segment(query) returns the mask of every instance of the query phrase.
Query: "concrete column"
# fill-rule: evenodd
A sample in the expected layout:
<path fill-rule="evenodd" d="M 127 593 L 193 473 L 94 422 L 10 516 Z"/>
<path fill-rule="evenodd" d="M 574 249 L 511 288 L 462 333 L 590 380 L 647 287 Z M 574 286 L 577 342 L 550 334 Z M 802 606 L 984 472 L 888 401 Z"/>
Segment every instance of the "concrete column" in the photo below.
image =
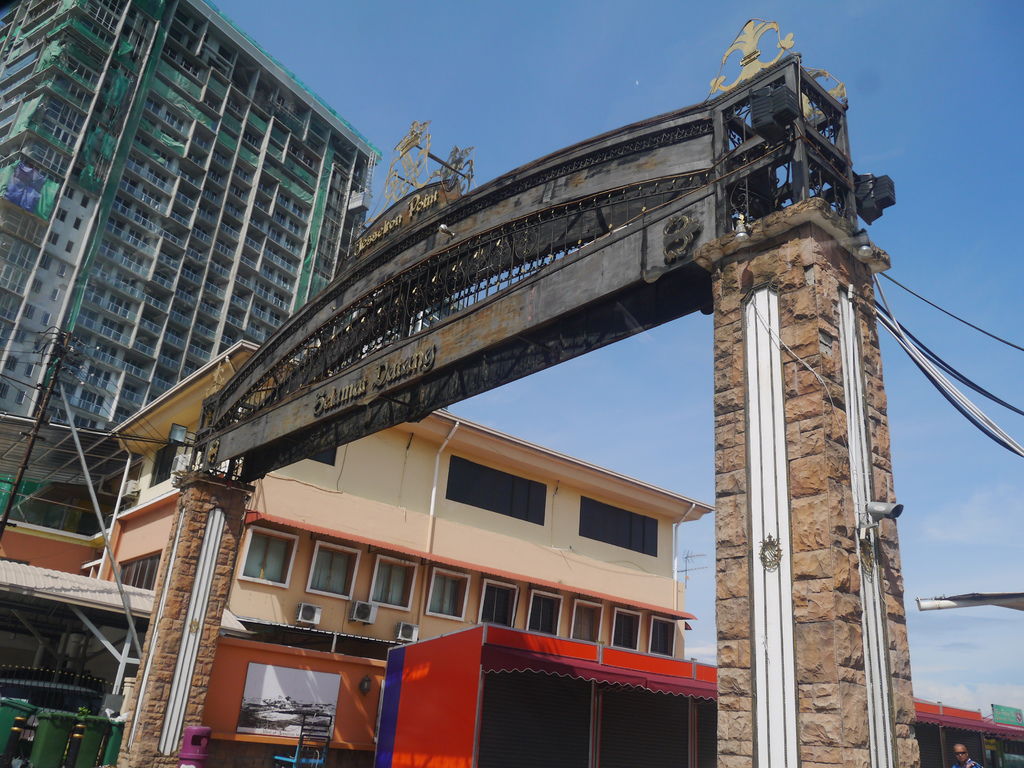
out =
<path fill-rule="evenodd" d="M 858 500 L 894 500 L 888 429 L 870 274 L 888 266 L 888 257 L 877 249 L 867 264 L 854 258 L 849 245 L 849 227 L 818 200 L 809 200 L 756 222 L 746 243 L 729 236 L 703 247 L 696 258 L 714 273 L 715 331 L 716 568 L 719 683 L 719 765 L 767 768 L 838 765 L 860 768 L 917 768 L 920 759 L 911 732 L 913 708 L 897 531 L 891 520 L 865 535 L 858 532 Z"/>
<path fill-rule="evenodd" d="M 119 762 L 121 768 L 153 768 L 178 765 L 177 755 L 183 726 L 200 724 L 223 615 L 227 603 L 239 546 L 246 500 L 253 489 L 199 473 L 190 473 L 179 480 L 180 494 L 169 540 L 164 551 L 155 588 L 154 606 L 139 671 L 137 691 Z"/>

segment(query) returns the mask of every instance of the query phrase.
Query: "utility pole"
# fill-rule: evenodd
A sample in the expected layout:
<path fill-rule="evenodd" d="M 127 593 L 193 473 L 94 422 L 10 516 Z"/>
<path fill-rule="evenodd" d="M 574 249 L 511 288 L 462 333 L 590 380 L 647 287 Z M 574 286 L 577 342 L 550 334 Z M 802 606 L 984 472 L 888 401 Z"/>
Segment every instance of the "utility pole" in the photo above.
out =
<path fill-rule="evenodd" d="M 0 518 L 0 538 L 2 538 L 8 524 L 9 517 L 31 456 L 37 436 L 46 418 L 46 413 L 51 396 L 57 382 L 59 373 L 68 349 L 69 332 L 59 330 L 50 356 L 52 368 L 41 399 L 36 405 L 35 420 L 29 433 L 25 453 Z"/>

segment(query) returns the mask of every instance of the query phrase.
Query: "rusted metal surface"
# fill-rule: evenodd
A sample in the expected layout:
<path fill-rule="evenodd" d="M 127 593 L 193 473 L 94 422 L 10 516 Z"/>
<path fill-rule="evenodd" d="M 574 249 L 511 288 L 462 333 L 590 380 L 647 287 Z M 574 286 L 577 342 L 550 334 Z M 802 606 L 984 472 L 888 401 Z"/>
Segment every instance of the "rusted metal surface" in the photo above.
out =
<path fill-rule="evenodd" d="M 248 480 L 320 450 L 405 421 L 710 304 L 709 280 L 691 258 L 697 247 L 730 231 L 738 215 L 752 220 L 806 197 L 821 196 L 840 216 L 852 216 L 852 175 L 846 143 L 844 109 L 790 59 L 754 78 L 749 86 L 712 101 L 618 129 L 532 162 L 461 197 L 440 185 L 430 185 L 399 201 L 373 223 L 343 274 L 280 329 L 218 394 L 206 400 L 199 452 L 208 468 L 232 459 L 232 469 Z M 768 84 L 789 87 L 812 108 L 786 128 L 785 140 L 769 142 L 752 131 L 749 93 Z"/>

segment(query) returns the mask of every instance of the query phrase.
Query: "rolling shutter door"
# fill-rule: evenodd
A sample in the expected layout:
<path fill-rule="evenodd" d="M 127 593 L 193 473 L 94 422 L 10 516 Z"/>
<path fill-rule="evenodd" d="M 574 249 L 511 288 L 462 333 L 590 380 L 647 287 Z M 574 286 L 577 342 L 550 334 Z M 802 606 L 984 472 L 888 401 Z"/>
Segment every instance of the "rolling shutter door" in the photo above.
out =
<path fill-rule="evenodd" d="M 509 672 L 485 674 L 481 714 L 478 768 L 588 768 L 590 746 L 591 682 L 530 672 Z"/>
<path fill-rule="evenodd" d="M 946 747 L 949 754 L 942 757 L 949 758 L 945 761 L 952 765 L 953 759 L 952 752 L 954 744 L 961 743 L 967 747 L 970 757 L 979 763 L 983 761 L 985 755 L 982 734 L 978 732 L 962 730 L 951 728 L 945 728 L 945 739 Z"/>
<path fill-rule="evenodd" d="M 693 768 L 717 768 L 717 702 L 700 699 L 694 699 L 691 705 L 697 707 L 697 765 Z"/>
<path fill-rule="evenodd" d="M 942 754 L 941 744 L 939 736 L 939 727 L 936 725 L 917 722 L 915 726 L 915 732 L 920 751 L 921 768 L 948 768 Z"/>
<path fill-rule="evenodd" d="M 636 689 L 605 687 L 601 691 L 602 700 L 598 767 L 603 768 L 687 768 L 688 698 Z"/>

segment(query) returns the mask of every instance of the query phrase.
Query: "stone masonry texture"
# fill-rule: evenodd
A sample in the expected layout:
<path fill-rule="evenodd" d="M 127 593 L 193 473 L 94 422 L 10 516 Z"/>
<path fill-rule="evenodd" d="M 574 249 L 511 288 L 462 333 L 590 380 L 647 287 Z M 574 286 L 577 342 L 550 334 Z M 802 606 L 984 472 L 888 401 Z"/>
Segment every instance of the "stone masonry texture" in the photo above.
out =
<path fill-rule="evenodd" d="M 179 483 L 180 494 L 172 528 L 172 536 L 162 556 L 154 593 L 154 612 L 144 649 L 138 681 L 141 687 L 143 670 L 152 656 L 148 682 L 144 690 L 137 688 L 136 696 L 143 698 L 131 748 L 126 736 L 118 764 L 122 768 L 175 768 L 180 764 L 176 755 L 160 755 L 158 745 L 179 650 L 186 632 L 199 631 L 202 636 L 187 699 L 184 726 L 200 724 L 223 615 L 226 606 L 240 543 L 245 504 L 251 489 L 197 473 L 183 476 Z M 217 558 L 206 619 L 201 627 L 187 627 L 185 620 L 195 576 L 196 563 L 211 510 L 218 507 L 224 511 L 225 525 Z M 180 532 L 174 571 L 168 573 L 169 555 L 175 532 Z M 157 617 L 156 610 L 166 592 L 165 609 Z M 153 645 L 154 629 L 158 629 L 158 641 Z M 134 724 L 128 722 L 126 735 Z"/>
<path fill-rule="evenodd" d="M 750 602 L 752 557 L 759 543 L 749 541 L 749 522 L 743 305 L 751 290 L 768 284 L 778 293 L 781 323 L 784 407 L 791 520 L 791 552 L 785 552 L 783 566 L 792 569 L 800 763 L 807 768 L 827 766 L 867 767 L 869 763 L 867 709 L 862 638 L 857 536 L 849 473 L 846 408 L 839 343 L 839 289 L 852 285 L 861 338 L 874 499 L 894 499 L 887 419 L 870 270 L 852 257 L 811 217 L 778 234 L 788 212 L 777 213 L 773 238 L 752 239 L 749 247 L 720 259 L 712 268 L 715 307 L 714 380 L 716 497 L 716 575 L 719 684 L 719 765 L 750 766 L 754 757 Z M 882 522 L 877 570 L 883 579 L 895 717 L 896 752 L 899 768 L 917 768 L 920 762 L 911 731 L 913 706 L 897 532 L 893 521 Z"/>

